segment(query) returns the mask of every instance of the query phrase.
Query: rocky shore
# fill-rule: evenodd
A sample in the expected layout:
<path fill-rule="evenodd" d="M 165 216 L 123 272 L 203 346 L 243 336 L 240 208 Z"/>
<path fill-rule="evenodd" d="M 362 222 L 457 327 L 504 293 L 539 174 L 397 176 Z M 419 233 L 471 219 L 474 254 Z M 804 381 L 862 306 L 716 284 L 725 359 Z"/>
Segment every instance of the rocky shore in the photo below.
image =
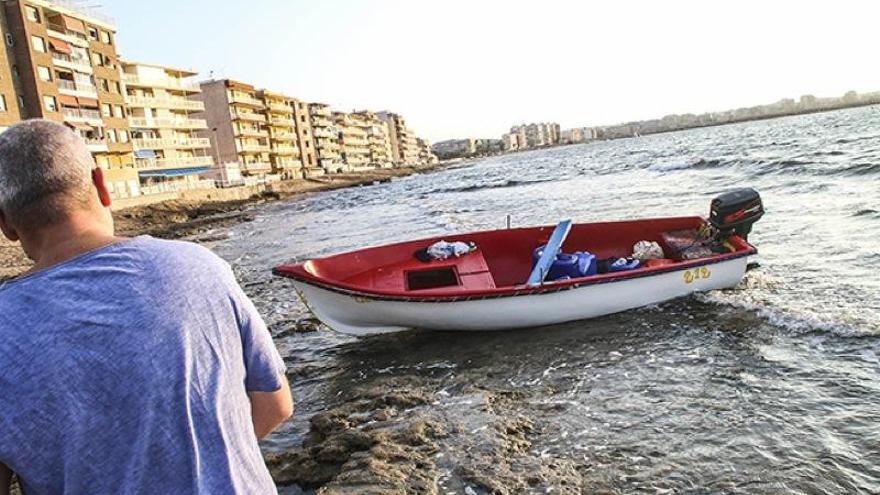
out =
<path fill-rule="evenodd" d="M 390 180 L 394 178 L 434 170 L 440 166 L 432 167 L 382 169 L 354 174 L 339 174 L 317 179 L 285 182 L 272 189 L 241 200 L 216 201 L 194 200 L 176 200 L 123 209 L 113 212 L 117 233 L 124 236 L 148 235 L 170 239 L 187 237 L 252 219 L 248 210 L 256 204 L 292 198 L 303 194 L 366 185 Z M 10 279 L 27 270 L 32 264 L 17 243 L 13 243 L 0 236 L 0 281 Z"/>

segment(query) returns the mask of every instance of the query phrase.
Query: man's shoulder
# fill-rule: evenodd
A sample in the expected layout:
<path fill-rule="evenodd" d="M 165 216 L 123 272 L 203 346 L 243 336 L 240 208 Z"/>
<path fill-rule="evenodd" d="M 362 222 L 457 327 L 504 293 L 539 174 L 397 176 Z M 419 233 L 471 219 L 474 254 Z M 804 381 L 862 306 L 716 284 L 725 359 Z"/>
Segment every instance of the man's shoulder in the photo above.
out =
<path fill-rule="evenodd" d="M 147 236 L 141 236 L 131 240 L 131 246 L 145 255 L 150 261 L 154 265 L 168 269 L 181 269 L 188 272 L 205 270 L 212 272 L 219 270 L 223 272 L 232 271 L 227 262 L 208 249 L 195 243 L 185 241 L 160 239 Z"/>

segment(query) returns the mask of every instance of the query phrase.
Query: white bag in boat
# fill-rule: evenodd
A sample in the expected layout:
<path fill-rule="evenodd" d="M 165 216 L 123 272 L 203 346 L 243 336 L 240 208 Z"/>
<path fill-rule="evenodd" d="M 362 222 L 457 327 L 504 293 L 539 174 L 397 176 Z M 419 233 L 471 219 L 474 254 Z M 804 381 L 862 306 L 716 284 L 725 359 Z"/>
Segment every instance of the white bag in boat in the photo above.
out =
<path fill-rule="evenodd" d="M 457 242 L 449 243 L 445 241 L 439 241 L 427 248 L 426 252 L 431 259 L 446 259 L 453 256 L 458 257 L 467 254 L 476 249 L 475 245 L 462 242 Z"/>
<path fill-rule="evenodd" d="M 665 258 L 663 250 L 657 242 L 642 240 L 633 245 L 633 258 L 641 261 L 655 259 L 661 259 Z"/>

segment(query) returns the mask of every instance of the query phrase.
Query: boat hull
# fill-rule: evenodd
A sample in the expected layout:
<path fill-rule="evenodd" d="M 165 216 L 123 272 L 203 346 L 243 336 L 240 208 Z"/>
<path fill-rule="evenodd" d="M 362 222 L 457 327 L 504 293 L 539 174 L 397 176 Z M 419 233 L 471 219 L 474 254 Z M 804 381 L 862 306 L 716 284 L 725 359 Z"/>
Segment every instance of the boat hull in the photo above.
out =
<path fill-rule="evenodd" d="M 294 286 L 310 310 L 325 324 L 337 331 L 355 335 L 366 335 L 399 331 L 410 329 L 459 331 L 491 331 L 542 326 L 587 319 L 654 304 L 698 292 L 735 287 L 745 274 L 748 257 L 743 256 L 685 268 L 637 277 L 573 286 L 562 287 L 557 291 L 528 292 L 492 297 L 444 301 L 395 300 L 338 291 L 296 280 Z"/>

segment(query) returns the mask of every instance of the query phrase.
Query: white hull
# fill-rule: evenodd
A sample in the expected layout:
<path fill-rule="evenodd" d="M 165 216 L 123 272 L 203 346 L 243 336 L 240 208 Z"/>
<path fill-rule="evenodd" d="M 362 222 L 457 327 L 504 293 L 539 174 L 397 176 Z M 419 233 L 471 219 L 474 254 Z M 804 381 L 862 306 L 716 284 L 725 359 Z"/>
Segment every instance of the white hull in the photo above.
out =
<path fill-rule="evenodd" d="M 672 271 L 654 275 L 589 285 L 555 292 L 450 302 L 429 302 L 382 300 L 336 292 L 298 281 L 294 285 L 308 307 L 323 323 L 340 332 L 356 335 L 365 335 L 405 330 L 410 328 L 436 330 L 477 331 L 498 330 L 542 326 L 586 319 L 662 302 L 697 292 L 735 287 L 746 271 L 748 257 L 740 257 L 695 268 Z"/>

